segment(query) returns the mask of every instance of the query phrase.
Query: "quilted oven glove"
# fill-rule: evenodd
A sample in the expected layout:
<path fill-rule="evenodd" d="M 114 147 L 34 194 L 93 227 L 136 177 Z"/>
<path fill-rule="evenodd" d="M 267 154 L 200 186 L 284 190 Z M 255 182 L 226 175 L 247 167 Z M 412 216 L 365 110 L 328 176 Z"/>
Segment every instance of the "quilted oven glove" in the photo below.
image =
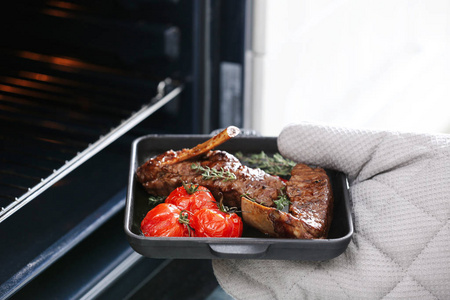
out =
<path fill-rule="evenodd" d="M 295 161 L 342 171 L 348 175 L 349 179 L 355 229 L 353 238 L 345 252 L 336 258 L 321 262 L 256 260 L 218 260 L 213 262 L 214 272 L 222 288 L 236 299 L 440 299 L 450 299 L 450 135 L 433 135 L 406 133 L 365 131 L 306 124 L 290 125 L 283 130 L 278 138 L 278 146 L 281 154 Z"/>

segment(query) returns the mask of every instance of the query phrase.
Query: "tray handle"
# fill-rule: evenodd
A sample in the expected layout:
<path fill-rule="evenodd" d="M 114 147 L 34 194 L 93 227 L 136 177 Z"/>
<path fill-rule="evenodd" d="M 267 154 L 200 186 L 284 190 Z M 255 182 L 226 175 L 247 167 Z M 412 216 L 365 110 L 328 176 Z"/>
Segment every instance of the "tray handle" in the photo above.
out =
<path fill-rule="evenodd" d="M 242 244 L 238 245 L 224 244 L 209 244 L 209 247 L 212 254 L 219 258 L 260 258 L 264 256 L 267 252 L 269 245 L 261 244 Z"/>

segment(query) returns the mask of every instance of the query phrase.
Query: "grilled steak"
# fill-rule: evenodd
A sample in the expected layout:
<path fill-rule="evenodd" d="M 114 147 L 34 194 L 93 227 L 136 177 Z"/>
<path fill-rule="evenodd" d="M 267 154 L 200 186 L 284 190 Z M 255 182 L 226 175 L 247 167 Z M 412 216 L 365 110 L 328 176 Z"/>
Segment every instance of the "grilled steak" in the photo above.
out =
<path fill-rule="evenodd" d="M 259 169 L 255 169 L 242 165 L 238 159 L 232 155 L 224 151 L 214 150 L 194 159 L 181 162 L 174 164 L 161 164 L 166 160 L 171 160 L 180 152 L 168 151 L 148 161 L 138 168 L 136 173 L 138 181 L 142 184 L 148 193 L 161 196 L 167 196 L 171 191 L 180 186 L 183 182 L 201 185 L 207 187 L 218 200 L 223 194 L 223 201 L 225 205 L 233 207 L 240 207 L 240 199 L 242 195 L 246 194 L 264 206 L 274 206 L 273 200 L 277 199 L 281 189 L 285 187 L 285 183 L 277 177 L 270 175 Z M 202 175 L 202 171 L 191 169 L 194 163 L 211 169 L 229 171 L 235 175 L 236 179 L 232 180 L 210 179 L 205 179 Z"/>
<path fill-rule="evenodd" d="M 330 183 L 326 172 L 320 168 L 312 168 L 303 164 L 297 164 L 293 169 L 291 173 L 291 178 L 286 185 L 286 194 L 290 200 L 289 212 L 281 211 L 271 207 L 267 207 L 248 200 L 244 198 L 241 199 L 243 220 L 248 224 L 264 233 L 274 237 L 307 239 L 318 238 L 326 238 L 328 232 L 332 217 L 333 197 Z"/>
<path fill-rule="evenodd" d="M 315 238 L 326 238 L 332 218 L 333 198 L 330 181 L 325 171 L 321 168 L 312 168 L 303 164 L 297 164 L 292 170 L 290 179 L 286 184 L 278 177 L 270 175 L 259 169 L 253 169 L 241 164 L 237 158 L 225 151 L 209 151 L 205 154 L 192 159 L 171 164 L 163 162 L 176 160 L 180 152 L 170 150 L 148 161 L 138 168 L 136 172 L 137 179 L 150 194 L 162 196 L 167 196 L 184 182 L 205 186 L 210 190 L 216 199 L 223 197 L 224 205 L 241 208 L 244 221 L 251 226 L 273 237 L 310 239 Z M 205 169 L 220 170 L 234 174 L 236 178 L 232 180 L 226 180 L 214 178 L 206 179 L 201 170 L 191 167 L 198 164 Z M 284 191 L 290 200 L 289 212 L 281 211 L 275 208 L 274 202 Z M 246 195 L 255 201 L 249 200 L 242 195 Z"/>
<path fill-rule="evenodd" d="M 306 223 L 317 231 L 316 235 L 321 236 L 326 236 L 332 219 L 333 203 L 333 196 L 330 181 L 324 169 L 320 168 L 312 168 L 303 164 L 297 164 L 293 169 L 291 173 L 291 177 L 287 185 L 286 193 L 291 201 L 291 205 L 289 211 L 293 216 Z"/>

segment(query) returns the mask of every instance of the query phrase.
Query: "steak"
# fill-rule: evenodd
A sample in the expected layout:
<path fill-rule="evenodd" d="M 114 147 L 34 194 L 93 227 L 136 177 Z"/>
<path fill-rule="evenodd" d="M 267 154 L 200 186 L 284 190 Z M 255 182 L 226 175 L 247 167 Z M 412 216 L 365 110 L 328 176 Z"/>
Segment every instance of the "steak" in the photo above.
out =
<path fill-rule="evenodd" d="M 290 201 L 289 212 L 281 211 L 272 207 L 266 207 L 245 198 L 241 198 L 242 214 L 245 223 L 272 237 L 286 238 L 309 239 L 326 238 L 332 218 L 333 198 L 330 182 L 326 173 L 322 168 L 312 168 L 303 164 L 297 164 L 292 170 L 290 179 L 286 185 L 286 194 Z"/>
<path fill-rule="evenodd" d="M 149 160 L 137 169 L 136 174 L 137 180 L 141 183 L 148 193 L 159 196 L 167 196 L 175 189 L 184 183 L 202 185 L 209 189 L 217 200 L 222 199 L 225 206 L 241 208 L 244 221 L 249 225 L 272 237 L 310 239 L 315 238 L 326 238 L 332 220 L 333 198 L 330 180 L 323 168 L 312 168 L 303 164 L 297 164 L 292 170 L 290 180 L 286 183 L 276 176 L 269 175 L 260 169 L 243 166 L 236 157 L 224 151 L 217 150 L 208 152 L 197 157 L 175 163 L 167 163 L 167 161 L 176 161 L 178 156 L 183 150 L 175 152 L 171 150 Z M 212 178 L 204 175 L 203 170 L 213 170 L 234 175 L 234 179 Z M 285 211 L 277 210 L 274 201 L 284 194 L 290 201 L 289 209 Z"/>
<path fill-rule="evenodd" d="M 333 204 L 333 197 L 331 185 L 329 178 L 324 169 L 320 168 L 312 168 L 303 164 L 297 164 L 293 169 L 291 173 L 291 178 L 287 184 L 286 193 L 291 202 L 289 210 L 290 214 L 309 225 L 312 228 L 317 231 L 316 235 L 326 236 L 332 220 Z"/>
<path fill-rule="evenodd" d="M 262 205 L 271 207 L 275 206 L 273 201 L 279 197 L 281 190 L 285 188 L 285 183 L 278 177 L 270 175 L 260 169 L 252 168 L 242 165 L 236 157 L 224 151 L 217 150 L 209 151 L 205 154 L 190 160 L 179 162 L 175 164 L 164 164 L 163 161 L 172 160 L 180 153 L 171 150 L 151 159 L 138 168 L 136 172 L 137 180 L 141 183 L 148 193 L 159 196 L 167 196 L 176 188 L 182 185 L 182 182 L 204 186 L 209 189 L 216 199 L 223 197 L 223 203 L 227 206 L 240 208 L 240 199 L 243 194 L 255 200 Z M 192 164 L 198 164 L 204 169 L 212 169 L 218 171 L 230 172 L 236 176 L 234 180 L 214 179 L 216 178 L 207 179 L 203 176 L 201 171 L 192 168 Z"/>

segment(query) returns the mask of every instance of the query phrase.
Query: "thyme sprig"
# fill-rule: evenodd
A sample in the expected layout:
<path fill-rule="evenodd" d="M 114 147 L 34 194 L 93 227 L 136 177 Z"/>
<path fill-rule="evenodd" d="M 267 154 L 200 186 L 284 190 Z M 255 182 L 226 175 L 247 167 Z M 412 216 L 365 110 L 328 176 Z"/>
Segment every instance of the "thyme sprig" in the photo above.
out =
<path fill-rule="evenodd" d="M 243 163 L 253 167 L 259 168 L 263 170 L 272 175 L 283 176 L 288 176 L 291 174 L 292 168 L 297 164 L 293 161 L 285 158 L 280 154 L 276 153 L 271 157 L 267 155 L 263 150 L 260 154 L 253 154 L 246 156 L 241 152 L 235 153 L 235 156 Z"/>
<path fill-rule="evenodd" d="M 217 203 L 218 209 L 223 212 L 226 213 L 235 213 L 239 212 L 237 207 L 233 207 L 225 206 L 223 203 L 223 194 L 221 193 L 219 193 L 220 200 Z"/>
<path fill-rule="evenodd" d="M 164 202 L 166 198 L 167 197 L 161 196 L 150 195 L 149 199 L 148 197 L 149 203 L 151 206 L 155 206 L 159 204 Z"/>
<path fill-rule="evenodd" d="M 184 188 L 189 195 L 191 195 L 197 192 L 198 191 L 199 185 L 189 184 L 188 184 L 183 181 L 182 184 Z"/>
<path fill-rule="evenodd" d="M 282 211 L 285 207 L 289 207 L 290 203 L 291 203 L 289 199 L 286 194 L 282 193 L 278 196 L 277 200 L 274 200 L 274 202 L 276 205 L 278 210 Z"/>
<path fill-rule="evenodd" d="M 248 200 L 253 201 L 251 202 L 256 202 L 256 201 L 253 197 L 252 199 L 248 193 L 244 193 L 246 194 L 242 194 L 241 197 L 243 197 L 247 199 Z"/>
<path fill-rule="evenodd" d="M 224 170 L 222 167 L 218 170 L 207 166 L 203 167 L 199 163 L 195 163 L 191 165 L 191 169 L 195 170 L 196 171 L 201 171 L 203 179 L 207 180 L 211 179 L 216 180 L 222 180 L 227 181 L 236 179 L 236 175 L 228 170 Z"/>
<path fill-rule="evenodd" d="M 189 216 L 190 211 L 189 213 L 187 210 L 182 210 L 179 215 L 178 222 L 186 226 L 188 230 L 189 236 L 190 238 L 192 235 L 192 234 L 191 230 L 196 231 L 191 227 L 190 223 Z"/>
<path fill-rule="evenodd" d="M 277 200 L 274 200 L 275 206 L 276 204 L 276 209 L 282 211 L 287 207 L 288 208 L 291 203 L 287 195 L 282 192 L 278 197 Z M 240 196 L 243 197 L 250 201 L 257 203 L 256 199 L 252 198 L 247 194 L 244 194 Z"/>

